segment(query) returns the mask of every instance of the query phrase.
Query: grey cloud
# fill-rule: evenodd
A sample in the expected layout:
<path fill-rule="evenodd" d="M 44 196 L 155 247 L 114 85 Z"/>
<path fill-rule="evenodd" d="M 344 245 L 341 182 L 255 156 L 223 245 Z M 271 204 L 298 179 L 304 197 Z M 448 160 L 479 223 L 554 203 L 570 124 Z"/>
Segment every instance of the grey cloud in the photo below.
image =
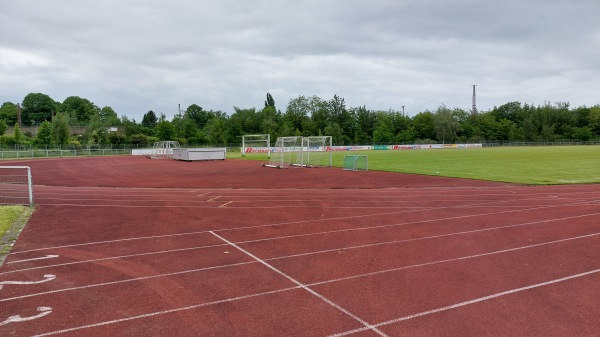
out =
<path fill-rule="evenodd" d="M 43 92 L 60 101 L 71 95 L 86 97 L 101 106 L 110 105 L 118 112 L 139 119 L 148 109 L 173 115 L 178 104 L 187 105 L 195 103 L 209 109 L 232 112 L 232 107 L 260 107 L 267 92 L 271 92 L 282 110 L 289 99 L 301 95 L 318 95 L 327 100 L 337 93 L 351 106 L 365 105 L 371 109 L 400 109 L 404 104 L 412 114 L 428 109 L 434 110 L 441 104 L 469 109 L 471 84 L 478 84 L 480 110 L 516 100 L 541 105 L 547 100 L 571 101 L 575 105 L 593 105 L 599 103 L 595 96 L 600 66 L 596 53 L 600 48 L 600 26 L 596 20 L 600 5 L 596 0 L 548 1 L 521 0 L 495 1 L 462 0 L 451 2 L 442 0 L 414 1 L 300 0 L 292 2 L 265 0 L 251 2 L 231 0 L 215 1 L 106 0 L 94 2 L 67 0 L 56 2 L 29 0 L 0 3 L 0 30 L 13 32 L 0 39 L 0 100 L 17 102 L 30 92 Z"/>

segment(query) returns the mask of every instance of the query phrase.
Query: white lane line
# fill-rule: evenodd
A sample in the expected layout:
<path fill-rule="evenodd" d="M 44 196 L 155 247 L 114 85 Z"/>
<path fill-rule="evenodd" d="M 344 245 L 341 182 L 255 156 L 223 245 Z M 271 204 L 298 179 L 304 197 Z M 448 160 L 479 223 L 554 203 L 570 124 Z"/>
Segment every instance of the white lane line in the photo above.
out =
<path fill-rule="evenodd" d="M 490 205 L 487 203 L 482 203 L 478 204 L 462 205 L 435 208 L 429 207 L 425 207 L 420 209 L 405 211 L 407 210 L 368 214 L 339 217 L 311 219 L 260 225 L 221 229 L 216 229 L 212 231 L 218 232 L 244 230 L 270 227 L 292 225 L 314 222 L 320 222 L 355 219 L 381 216 L 399 214 L 413 213 L 422 211 L 433 210 L 450 209 L 474 207 L 478 205 Z M 26 253 L 29 252 L 54 249 L 111 243 L 138 240 L 158 238 L 173 237 L 208 233 L 210 231 L 198 231 L 196 232 L 190 232 L 151 236 L 136 237 L 92 242 L 72 244 L 11 252 L 9 255 Z M 544 206 L 499 212 L 483 213 L 471 215 L 467 217 L 473 217 L 495 215 L 516 212 L 520 212 L 557 207 L 567 207 L 580 205 L 583 203 L 574 203 L 570 204 Z M 427 221 L 444 221 L 452 218 L 445 218 L 431 219 Z M 407 224 L 411 224 L 410 223 L 402 223 L 397 225 Z M 499 203 L 504 201 L 493 202 Z"/>
<path fill-rule="evenodd" d="M 485 301 L 504 296 L 520 292 L 545 286 L 570 280 L 591 275 L 600 272 L 600 269 L 596 269 L 590 271 L 577 274 L 532 285 L 527 286 L 506 291 L 478 298 L 426 311 L 378 323 L 373 326 L 380 327 L 428 315 L 450 310 L 472 304 Z M 350 335 L 352 334 L 369 330 L 365 328 L 360 328 L 328 336 L 331 337 L 338 337 Z"/>
<path fill-rule="evenodd" d="M 594 233 L 592 234 L 557 240 L 530 245 L 505 249 L 472 255 L 465 256 L 449 259 L 404 266 L 344 277 L 310 283 L 306 286 L 314 286 L 370 276 L 414 268 L 446 263 L 511 252 L 564 242 L 588 238 L 600 235 L 600 233 Z M 8 298 L 0 299 L 0 302 L 15 300 L 57 293 L 104 286 L 164 277 L 174 276 L 211 270 L 240 266 L 259 262 L 254 260 L 252 261 L 208 267 L 182 271 L 155 275 L 110 282 L 54 290 L 40 293 L 31 294 Z M 267 261 L 272 261 L 284 259 L 293 258 L 300 256 L 338 251 L 342 250 L 368 247 L 373 245 L 365 245 L 363 246 L 356 246 L 349 248 L 328 250 L 316 252 L 264 259 Z"/>
<path fill-rule="evenodd" d="M 270 291 L 236 297 L 177 308 L 118 319 L 107 321 L 81 326 L 60 330 L 39 334 L 31 337 L 42 337 L 55 335 L 96 327 L 145 318 L 204 307 L 214 305 L 242 300 L 258 297 L 299 289 L 304 289 L 300 285 L 296 286 Z M 555 280 L 503 292 L 473 300 L 463 302 L 449 306 L 423 312 L 375 324 L 376 327 L 392 324 L 401 321 L 451 309 L 469 304 L 475 303 L 516 292 L 534 288 L 595 273 L 600 271 L 600 269 L 565 277 Z M 369 330 L 366 326 L 362 329 L 351 330 L 331 336 L 343 336 Z M 312 286 L 312 283 L 307 286 Z"/>
<path fill-rule="evenodd" d="M 19 260 L 8 262 L 7 264 L 21 263 L 26 262 L 40 260 L 50 259 L 59 257 L 59 255 L 46 255 L 46 256 L 34 258 Z"/>
<path fill-rule="evenodd" d="M 275 237 L 235 242 L 239 244 L 244 243 L 252 243 L 277 240 L 311 236 L 358 231 L 376 229 L 404 226 L 418 224 L 441 221 L 456 220 L 466 218 L 477 217 L 468 215 L 469 216 L 462 216 L 450 217 L 441 219 L 413 221 L 412 222 L 366 227 L 361 227 L 318 232 Z M 596 213 L 593 213 L 568 217 L 550 219 L 504 226 L 493 227 L 468 231 L 451 233 L 421 238 L 409 239 L 407 240 L 415 240 L 424 239 L 447 236 L 465 234 L 475 232 L 482 232 L 490 230 L 496 230 L 506 228 L 525 226 L 536 224 L 558 221 L 562 221 L 590 216 L 595 216 L 600 215 L 600 211 Z M 505 212 L 500 212 L 498 213 L 492 213 L 487 215 L 503 214 Z"/>
<path fill-rule="evenodd" d="M 228 205 L 234 202 L 232 201 L 230 201 L 226 203 L 217 207 L 221 208 L 226 207 Z"/>
<path fill-rule="evenodd" d="M 270 269 L 276 273 L 284 277 L 301 288 L 328 304 L 355 320 L 364 326 L 365 330 L 370 330 L 376 333 L 381 336 L 387 337 L 387 335 L 367 322 L 322 295 L 273 266 L 232 242 L 215 233 L 211 231 L 211 235 L 212 234 L 223 241 Z"/>
<path fill-rule="evenodd" d="M 48 307 L 38 307 L 37 310 L 40 313 L 36 315 L 28 317 L 23 317 L 19 315 L 10 316 L 5 320 L 1 322 L 0 321 L 0 326 L 5 325 L 10 323 L 14 323 L 28 321 L 40 318 L 45 316 L 51 313 L 52 312 L 52 308 Z"/>
<path fill-rule="evenodd" d="M 44 283 L 56 279 L 56 276 L 52 274 L 46 274 L 45 276 L 44 274 L 44 279 L 39 281 L 0 281 L 0 290 L 2 290 L 4 285 L 28 285 Z"/>
<path fill-rule="evenodd" d="M 299 287 L 290 287 L 276 290 L 253 294 L 236 297 L 227 299 L 204 303 L 178 308 L 155 312 L 134 316 L 118 319 L 91 324 L 44 333 L 35 335 L 30 337 L 44 337 L 81 330 L 118 323 L 161 315 L 183 311 L 195 309 L 212 305 L 216 305 L 235 301 L 248 299 L 252 298 L 274 294 L 301 288 Z"/>
<path fill-rule="evenodd" d="M 290 256 L 295 257 L 317 254 L 335 251 L 360 248 L 390 244 L 425 240 L 460 235 L 497 230 L 501 230 L 507 228 L 519 227 L 538 224 L 575 219 L 591 216 L 600 215 L 600 213 L 585 214 L 576 216 L 552 219 L 505 226 L 493 227 L 468 231 L 464 231 L 417 238 L 374 243 L 362 245 L 337 248 L 326 250 L 296 254 Z M 88 263 L 134 257 L 158 254 L 162 254 L 200 249 L 212 248 L 227 245 L 225 244 L 219 244 L 215 245 L 199 246 L 178 249 L 126 255 L 109 257 L 89 260 L 81 260 L 73 262 L 18 269 L 0 273 L 2 275 L 25 271 L 55 267 L 78 264 Z M 243 244 L 285 239 L 325 234 L 330 234 L 361 230 L 367 230 L 371 229 L 405 225 L 405 224 L 394 224 L 371 227 L 362 227 L 350 229 L 337 230 L 277 237 L 236 242 L 236 244 Z M 423 220 L 425 221 L 411 222 L 406 224 L 413 224 L 430 222 L 430 220 Z M 444 220 L 456 219 L 454 218 L 449 218 Z M 439 218 L 434 221 L 440 221 Z M 270 259 L 278 259 L 277 257 Z"/>
<path fill-rule="evenodd" d="M 203 249 L 212 248 L 222 246 L 226 246 L 226 244 L 218 244 L 216 245 L 212 245 L 191 247 L 171 250 L 142 253 L 102 258 L 86 260 L 80 260 L 76 261 L 57 264 L 34 267 L 14 270 L 9 271 L 0 273 L 0 275 L 10 274 L 25 271 L 64 266 L 73 265 L 103 261 L 112 260 L 116 260 L 124 258 L 138 257 L 143 256 L 161 254 Z"/>
<path fill-rule="evenodd" d="M 567 220 L 585 217 L 591 215 L 599 215 L 597 214 L 593 214 L 547 220 L 504 226 L 486 228 L 482 229 L 449 233 L 424 237 L 380 242 L 373 243 L 354 246 L 350 246 L 330 249 L 318 251 L 302 253 L 281 257 L 270 258 L 267 260 L 285 259 L 285 258 L 305 256 L 337 251 L 345 250 L 358 249 L 383 245 L 387 245 L 419 241 L 439 238 L 462 235 L 497 230 L 499 230 L 517 227 L 546 223 L 550 222 Z M 581 238 L 596 235 L 599 233 L 595 233 L 590 235 L 580 236 L 573 238 Z M 256 241 L 250 241 L 236 242 L 237 244 L 258 242 Z"/>
<path fill-rule="evenodd" d="M 143 281 L 157 278 L 168 277 L 187 274 L 212 270 L 219 269 L 228 268 L 250 264 L 257 263 L 256 261 L 250 261 L 246 262 L 243 262 L 209 267 L 187 270 L 176 272 L 153 275 L 128 279 L 108 282 L 100 283 L 68 288 L 52 290 L 44 292 L 25 295 L 1 299 L 0 302 L 3 302 L 22 299 L 39 296 L 78 290 L 98 287 L 107 286 L 125 283 Z"/>
<path fill-rule="evenodd" d="M 518 251 L 528 249 L 549 245 L 565 242 L 593 237 L 600 235 L 600 233 L 596 233 L 587 235 L 569 238 L 557 240 L 541 243 L 518 247 L 504 249 L 500 250 L 477 254 L 442 260 L 434 261 L 388 269 L 362 274 L 343 277 L 311 283 L 309 286 L 314 286 L 348 280 L 393 272 L 403 270 L 435 265 L 440 264 L 466 260 L 500 254 Z"/>

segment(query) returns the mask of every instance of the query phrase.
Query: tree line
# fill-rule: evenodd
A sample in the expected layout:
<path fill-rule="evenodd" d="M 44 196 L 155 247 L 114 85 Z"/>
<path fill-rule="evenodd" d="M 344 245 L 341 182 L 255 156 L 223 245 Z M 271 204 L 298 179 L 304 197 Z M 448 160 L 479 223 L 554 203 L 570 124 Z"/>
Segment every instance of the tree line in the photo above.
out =
<path fill-rule="evenodd" d="M 268 92 L 262 108 L 234 108 L 230 114 L 221 111 L 205 110 L 195 103 L 168 120 L 164 114 L 158 115 L 150 109 L 139 122 L 124 115 L 120 118 L 110 106 L 99 107 L 89 100 L 75 96 L 68 97 L 61 103 L 42 93 L 29 93 L 19 105 L 6 101 L 0 108 L 0 145 L 29 144 L 44 146 L 91 146 L 107 144 L 117 145 L 124 144 L 144 146 L 160 140 L 176 140 L 183 144 L 236 144 L 241 142 L 241 136 L 245 134 L 270 134 L 273 141 L 279 136 L 297 136 L 325 135 L 332 136 L 333 143 L 339 145 L 359 144 L 488 142 L 492 141 L 581 141 L 600 140 L 600 105 L 589 107 L 584 106 L 573 108 L 566 102 L 548 103 L 536 106 L 519 102 L 509 102 L 488 111 L 469 111 L 459 108 L 448 108 L 443 104 L 433 111 L 422 111 L 412 117 L 395 110 L 382 111 L 370 110 L 365 106 L 347 107 L 344 98 L 335 95 L 328 100 L 315 96 L 299 96 L 289 100 L 284 112 L 277 108 L 273 97 Z M 34 135 L 21 132 L 23 126 L 37 126 L 37 131 Z M 75 134 L 71 131 L 77 126 L 84 131 Z M 6 134 L 7 128 L 14 125 L 13 134 Z"/>

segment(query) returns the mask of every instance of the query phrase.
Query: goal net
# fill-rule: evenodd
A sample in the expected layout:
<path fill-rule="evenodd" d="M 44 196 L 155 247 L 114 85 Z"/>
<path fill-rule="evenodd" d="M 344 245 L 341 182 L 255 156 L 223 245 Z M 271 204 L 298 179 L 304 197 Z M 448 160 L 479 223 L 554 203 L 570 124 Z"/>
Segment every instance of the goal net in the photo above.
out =
<path fill-rule="evenodd" d="M 255 135 L 242 135 L 242 145 L 241 150 L 242 156 L 249 154 L 261 153 L 264 154 L 265 152 L 270 159 L 271 155 L 270 134 L 259 134 Z"/>
<path fill-rule="evenodd" d="M 303 165 L 307 167 L 332 167 L 332 136 L 311 136 L 303 138 L 303 155 L 304 153 Z"/>
<path fill-rule="evenodd" d="M 150 157 L 152 159 L 173 159 L 173 149 L 180 148 L 179 142 L 175 141 L 158 141 L 160 142 L 155 142 Z"/>
<path fill-rule="evenodd" d="M 28 205 L 33 206 L 32 178 L 31 174 L 31 170 L 29 166 L 0 166 L 0 205 Z"/>
<path fill-rule="evenodd" d="M 286 168 L 294 166 L 301 167 L 303 164 L 303 137 L 297 136 L 293 136 L 291 137 L 278 137 L 274 147 L 268 164 L 263 164 L 263 166 L 281 168 Z"/>
<path fill-rule="evenodd" d="M 344 156 L 344 164 L 343 169 L 345 170 L 358 171 L 367 171 L 368 169 L 368 157 L 365 155 L 348 155 Z"/>

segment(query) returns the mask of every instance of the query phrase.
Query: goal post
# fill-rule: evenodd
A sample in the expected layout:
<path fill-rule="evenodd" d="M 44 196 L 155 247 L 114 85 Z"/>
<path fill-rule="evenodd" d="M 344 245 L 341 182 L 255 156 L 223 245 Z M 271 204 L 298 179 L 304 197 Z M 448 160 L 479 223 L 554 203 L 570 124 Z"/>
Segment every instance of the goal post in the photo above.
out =
<path fill-rule="evenodd" d="M 158 141 L 160 142 L 155 142 L 150 157 L 152 159 L 173 159 L 173 149 L 177 149 L 180 148 L 179 142 L 175 141 Z"/>
<path fill-rule="evenodd" d="M 299 136 L 291 136 L 289 137 L 278 137 L 274 147 L 268 164 L 264 164 L 262 166 L 278 168 L 286 168 L 294 166 L 299 167 L 303 167 L 303 137 Z"/>
<path fill-rule="evenodd" d="M 26 205 L 33 206 L 32 178 L 30 166 L 0 166 L 0 205 Z"/>
<path fill-rule="evenodd" d="M 245 157 L 247 153 L 266 153 L 269 158 L 271 157 L 271 153 L 270 134 L 257 134 L 253 135 L 242 135 L 242 144 L 241 151 L 242 157 Z"/>
<path fill-rule="evenodd" d="M 344 164 L 343 169 L 345 170 L 356 171 L 367 171 L 368 169 L 368 159 L 367 155 L 348 155 L 344 156 Z"/>
<path fill-rule="evenodd" d="M 304 159 L 303 162 L 304 166 L 309 167 L 332 167 L 332 136 L 309 136 L 303 138 Z"/>

